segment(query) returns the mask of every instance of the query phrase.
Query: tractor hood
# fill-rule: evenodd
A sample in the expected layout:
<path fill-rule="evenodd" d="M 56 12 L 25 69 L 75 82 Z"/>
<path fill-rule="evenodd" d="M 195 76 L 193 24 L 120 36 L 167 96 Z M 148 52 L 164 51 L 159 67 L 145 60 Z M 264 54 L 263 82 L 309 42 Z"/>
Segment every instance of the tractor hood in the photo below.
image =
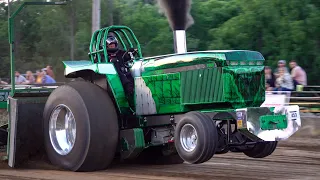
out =
<path fill-rule="evenodd" d="M 151 74 L 149 75 L 156 74 L 161 74 L 165 72 L 172 72 L 169 70 L 173 70 L 179 67 L 178 71 L 182 71 L 190 69 L 195 69 L 203 67 L 223 67 L 227 66 L 262 65 L 264 61 L 264 57 L 260 53 L 256 51 L 238 50 L 218 50 L 216 51 L 203 51 L 191 52 L 180 54 L 172 54 L 160 56 L 149 57 L 144 59 L 142 64 L 143 70 L 142 68 L 142 73 L 146 75 Z"/>
<path fill-rule="evenodd" d="M 235 108 L 252 107 L 259 107 L 264 101 L 264 93 L 265 87 L 263 57 L 259 52 L 253 51 L 231 50 L 233 51 L 213 51 L 191 52 L 180 54 L 176 54 L 146 58 L 142 61 L 136 62 L 133 68 L 134 74 L 139 85 L 137 92 L 142 94 L 149 91 L 155 102 L 148 102 L 155 105 L 156 113 L 161 113 L 184 112 L 194 110 L 209 109 L 213 107 Z M 144 102 L 138 100 L 137 104 Z M 147 113 L 155 113 L 151 111 Z"/>

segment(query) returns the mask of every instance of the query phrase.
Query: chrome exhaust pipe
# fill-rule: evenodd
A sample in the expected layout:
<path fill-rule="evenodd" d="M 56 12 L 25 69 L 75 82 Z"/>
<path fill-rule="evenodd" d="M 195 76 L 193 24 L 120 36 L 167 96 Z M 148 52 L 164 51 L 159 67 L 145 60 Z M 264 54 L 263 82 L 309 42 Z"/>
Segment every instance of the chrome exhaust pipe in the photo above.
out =
<path fill-rule="evenodd" d="M 185 30 L 174 30 L 173 34 L 174 38 L 174 47 L 175 53 L 185 53 L 187 52 L 186 41 L 186 34 Z"/>

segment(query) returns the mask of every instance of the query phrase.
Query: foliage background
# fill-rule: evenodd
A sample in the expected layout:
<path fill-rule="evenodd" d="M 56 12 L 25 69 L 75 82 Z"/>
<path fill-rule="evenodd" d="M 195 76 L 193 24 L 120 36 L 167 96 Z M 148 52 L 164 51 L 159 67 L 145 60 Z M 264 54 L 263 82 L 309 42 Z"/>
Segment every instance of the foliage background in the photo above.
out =
<path fill-rule="evenodd" d="M 289 61 L 294 58 L 306 71 L 308 75 L 308 84 L 320 84 L 320 76 L 318 72 L 320 65 L 320 0 L 292 0 L 288 1 L 278 0 L 193 0 L 191 13 L 195 21 L 194 25 L 187 30 L 187 39 L 188 51 L 216 49 L 246 49 L 260 51 L 266 58 L 266 64 L 275 67 L 279 58 Z M 15 22 L 16 29 L 15 33 L 16 39 L 16 69 L 22 72 L 29 70 L 34 71 L 49 64 L 53 65 L 59 81 L 64 81 L 62 60 L 71 60 L 88 59 L 88 51 L 91 35 L 91 18 L 92 0 L 73 0 L 72 4 L 65 6 L 30 6 L 24 9 Z M 160 14 L 154 0 L 102 0 L 101 11 L 101 25 L 120 24 L 129 26 L 135 33 L 142 46 L 144 56 L 158 55 L 173 52 L 173 41 L 172 32 L 164 15 Z M 7 3 L 0 3 L 0 78 L 9 77 L 10 70 L 9 55 L 7 12 Z M 17 0 L 12 3 L 11 12 L 17 9 L 18 5 L 27 0 Z"/>

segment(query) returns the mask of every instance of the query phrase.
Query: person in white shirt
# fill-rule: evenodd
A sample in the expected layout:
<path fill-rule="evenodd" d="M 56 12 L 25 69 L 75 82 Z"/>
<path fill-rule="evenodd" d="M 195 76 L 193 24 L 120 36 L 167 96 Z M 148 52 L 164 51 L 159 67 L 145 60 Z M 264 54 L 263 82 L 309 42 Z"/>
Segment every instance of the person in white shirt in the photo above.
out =
<path fill-rule="evenodd" d="M 307 76 L 305 71 L 299 66 L 295 60 L 291 60 L 289 65 L 292 70 L 291 71 L 291 76 L 293 80 L 294 84 L 294 86 L 298 85 L 302 85 L 306 86 L 307 84 Z"/>

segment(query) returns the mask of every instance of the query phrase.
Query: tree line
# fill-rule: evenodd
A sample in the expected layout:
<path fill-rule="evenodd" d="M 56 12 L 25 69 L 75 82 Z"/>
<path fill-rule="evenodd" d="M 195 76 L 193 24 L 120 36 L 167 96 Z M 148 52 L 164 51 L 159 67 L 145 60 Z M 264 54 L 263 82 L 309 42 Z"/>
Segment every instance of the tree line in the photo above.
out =
<path fill-rule="evenodd" d="M 244 49 L 260 51 L 266 59 L 266 64 L 275 68 L 278 60 L 283 59 L 289 61 L 294 59 L 305 69 L 308 75 L 308 84 L 320 84 L 320 76 L 318 72 L 320 65 L 320 0 L 292 0 L 288 1 L 276 0 L 246 0 L 193 0 L 191 12 L 195 23 L 187 31 L 187 43 L 188 51 L 231 49 Z M 89 46 L 91 37 L 91 28 L 92 2 L 87 0 L 75 0 L 65 6 L 31 6 L 24 8 L 15 21 L 15 43 L 16 69 L 22 72 L 39 69 L 49 64 L 53 66 L 56 72 L 58 81 L 63 79 L 63 67 L 61 60 L 83 60 L 88 59 Z M 160 13 L 155 0 L 101 0 L 101 27 L 115 24 L 128 25 L 134 32 L 141 44 L 143 56 L 159 55 L 173 52 L 173 35 L 165 16 Z M 6 3 L 0 3 L 0 78 L 9 77 L 10 70 L 8 32 L 8 7 Z M 21 3 L 27 0 L 18 0 L 11 3 L 11 14 Z"/>

